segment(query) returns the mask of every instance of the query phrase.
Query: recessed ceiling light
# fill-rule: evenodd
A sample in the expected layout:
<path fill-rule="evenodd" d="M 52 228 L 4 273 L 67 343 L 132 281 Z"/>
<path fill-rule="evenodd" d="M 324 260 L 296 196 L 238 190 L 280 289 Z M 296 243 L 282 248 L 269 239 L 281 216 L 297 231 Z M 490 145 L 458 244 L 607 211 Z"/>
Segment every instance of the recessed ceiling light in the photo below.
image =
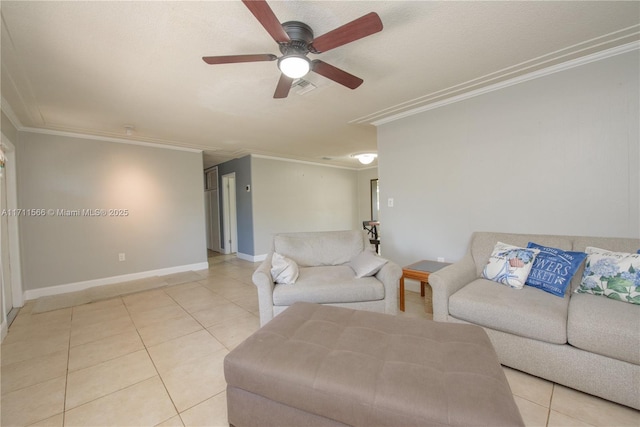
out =
<path fill-rule="evenodd" d="M 372 163 L 377 156 L 377 153 L 374 153 L 369 152 L 365 153 L 362 153 L 352 154 L 351 157 L 356 159 L 362 164 L 363 164 L 367 165 Z"/>

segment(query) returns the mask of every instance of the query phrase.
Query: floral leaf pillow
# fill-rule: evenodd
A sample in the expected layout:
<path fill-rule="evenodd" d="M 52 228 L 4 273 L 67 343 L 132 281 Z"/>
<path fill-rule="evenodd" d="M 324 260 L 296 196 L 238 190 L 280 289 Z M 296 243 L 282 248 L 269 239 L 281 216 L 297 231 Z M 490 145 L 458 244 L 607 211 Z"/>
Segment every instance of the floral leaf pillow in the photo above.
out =
<path fill-rule="evenodd" d="M 534 259 L 540 251 L 533 248 L 523 248 L 499 242 L 495 246 L 487 264 L 484 268 L 482 273 L 482 277 L 517 289 L 522 289 L 531 270 Z"/>
<path fill-rule="evenodd" d="M 575 291 L 579 293 L 590 293 L 596 295 L 602 295 L 617 300 L 640 305 L 640 254 L 617 252 L 591 247 L 587 247 L 585 251 L 588 255 L 582 280 L 580 285 Z"/>

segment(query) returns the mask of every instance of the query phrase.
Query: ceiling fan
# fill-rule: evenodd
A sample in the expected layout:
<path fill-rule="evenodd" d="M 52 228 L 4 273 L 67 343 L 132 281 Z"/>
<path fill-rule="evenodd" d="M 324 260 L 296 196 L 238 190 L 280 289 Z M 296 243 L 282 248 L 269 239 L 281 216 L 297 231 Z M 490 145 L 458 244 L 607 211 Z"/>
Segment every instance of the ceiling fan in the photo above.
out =
<path fill-rule="evenodd" d="M 281 24 L 265 0 L 241 0 L 277 43 L 282 54 L 280 58 L 272 54 L 261 54 L 218 56 L 208 56 L 201 58 L 208 64 L 222 64 L 246 62 L 272 61 L 277 60 L 281 75 L 274 94 L 274 98 L 286 98 L 295 79 L 300 78 L 312 71 L 351 89 L 355 89 L 362 84 L 363 80 L 334 66 L 317 59 L 311 61 L 307 57 L 308 53 L 319 54 L 373 34 L 382 30 L 383 26 L 379 17 L 374 11 L 314 39 L 313 30 L 307 24 L 296 21 L 289 21 Z"/>

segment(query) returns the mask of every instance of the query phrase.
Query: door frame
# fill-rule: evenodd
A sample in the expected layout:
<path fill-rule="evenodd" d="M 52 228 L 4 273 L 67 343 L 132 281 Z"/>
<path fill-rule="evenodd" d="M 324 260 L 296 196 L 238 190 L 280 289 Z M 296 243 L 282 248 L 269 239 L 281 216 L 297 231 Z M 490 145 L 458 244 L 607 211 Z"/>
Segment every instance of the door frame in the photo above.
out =
<path fill-rule="evenodd" d="M 11 272 L 11 281 L 10 285 L 12 293 L 11 304 L 13 308 L 23 307 L 24 303 L 24 297 L 22 285 L 19 234 L 19 225 L 17 216 L 13 215 L 8 217 L 9 259 L 9 268 Z M 0 143 L 6 147 L 5 154 L 7 159 L 4 172 L 6 185 L 7 209 L 18 209 L 17 196 L 17 177 L 15 147 L 13 143 L 7 138 L 5 134 L 0 132 Z M 3 297 L 2 318 L 2 330 L 3 336 L 6 331 L 6 323 L 8 313 L 4 313 L 4 299 Z"/>
<path fill-rule="evenodd" d="M 221 241 L 220 224 L 219 191 L 217 188 L 205 191 L 205 201 L 207 217 L 206 219 L 207 233 L 207 243 L 208 249 L 218 252 L 222 252 L 220 239 Z"/>
<path fill-rule="evenodd" d="M 223 242 L 222 252 L 225 254 L 237 253 L 237 217 L 236 194 L 236 179 L 235 172 L 233 172 L 228 174 L 222 175 L 222 194 L 223 204 L 222 208 L 223 218 Z"/>

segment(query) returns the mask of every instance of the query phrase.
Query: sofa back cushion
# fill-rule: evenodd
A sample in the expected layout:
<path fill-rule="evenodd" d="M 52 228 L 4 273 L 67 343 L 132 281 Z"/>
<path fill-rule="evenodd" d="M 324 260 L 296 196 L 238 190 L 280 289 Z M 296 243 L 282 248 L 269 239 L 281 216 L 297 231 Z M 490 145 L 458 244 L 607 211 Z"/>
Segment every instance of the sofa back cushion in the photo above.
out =
<path fill-rule="evenodd" d="M 309 232 L 295 233 L 287 233 L 279 234 L 274 237 L 274 251 L 293 260 L 301 267 L 340 265 L 345 264 L 365 249 L 365 236 L 363 231 L 348 231 Z"/>
<path fill-rule="evenodd" d="M 596 247 L 613 251 L 634 253 L 640 249 L 640 239 L 630 238 L 618 238 L 575 236 L 548 235 L 487 232 L 475 232 L 472 236 L 469 250 L 474 260 L 478 277 L 479 277 L 491 254 L 495 244 L 499 241 L 517 246 L 526 247 L 529 241 L 545 246 L 571 251 L 584 252 L 587 246 Z M 583 262 L 571 280 L 570 291 L 574 291 L 580 284 L 584 270 L 585 263 Z"/>
<path fill-rule="evenodd" d="M 501 242 L 512 245 L 526 248 L 529 241 L 545 246 L 552 247 L 564 250 L 572 250 L 572 238 L 567 236 L 542 235 L 534 234 L 499 233 L 495 232 L 475 232 L 472 236 L 469 250 L 474 260 L 478 277 L 481 277 L 481 273 L 488 261 L 497 242 Z"/>

